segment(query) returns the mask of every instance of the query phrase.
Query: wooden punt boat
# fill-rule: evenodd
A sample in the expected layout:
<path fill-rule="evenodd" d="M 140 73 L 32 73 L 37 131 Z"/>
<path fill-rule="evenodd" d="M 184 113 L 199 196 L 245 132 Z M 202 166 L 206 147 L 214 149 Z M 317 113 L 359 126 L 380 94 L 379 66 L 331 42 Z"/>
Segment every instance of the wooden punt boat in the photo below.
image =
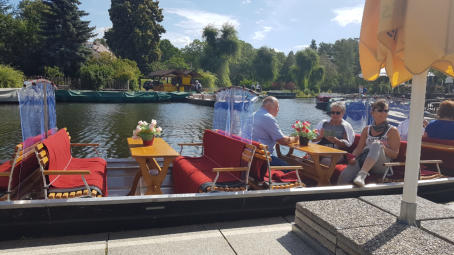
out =
<path fill-rule="evenodd" d="M 285 189 L 281 190 L 256 190 L 236 192 L 197 193 L 187 194 L 173 194 L 172 171 L 170 170 L 164 181 L 162 188 L 164 195 L 146 195 L 126 196 L 133 178 L 139 167 L 134 159 L 108 159 L 108 177 L 109 197 L 91 198 L 21 200 L 13 201 L 0 201 L 0 236 L 4 239 L 18 238 L 24 236 L 32 236 L 85 233 L 91 232 L 110 231 L 201 223 L 235 219 L 242 219 L 292 214 L 298 201 L 344 198 L 385 194 L 401 194 L 403 186 L 403 182 L 378 184 L 370 184 L 363 188 L 356 188 L 351 185 L 341 186 L 329 186 Z M 418 195 L 434 201 L 441 202 L 452 200 L 452 195 L 454 191 L 454 177 L 419 181 Z"/>
<path fill-rule="evenodd" d="M 227 192 L 194 193 L 174 194 L 175 187 L 172 176 L 172 168 L 169 169 L 161 187 L 163 194 L 155 195 L 141 195 L 144 188 L 140 186 L 136 195 L 132 196 L 127 196 L 139 170 L 139 166 L 135 160 L 131 158 L 107 160 L 107 184 L 109 196 L 92 198 L 43 199 L 38 180 L 38 193 L 34 193 L 32 188 L 29 196 L 18 200 L 0 201 L 0 235 L 2 239 L 9 239 L 27 236 L 49 236 L 63 234 L 84 234 L 89 232 L 116 231 L 128 229 L 167 226 L 186 224 L 204 223 L 215 221 L 252 218 L 281 215 L 288 215 L 294 212 L 296 202 L 301 201 L 355 197 L 368 195 L 391 194 L 398 194 L 402 192 L 403 182 L 376 184 L 370 184 L 363 188 L 356 188 L 351 185 L 295 188 L 271 190 L 255 190 Z M 440 202 L 452 200 L 452 195 L 454 191 L 454 177 L 444 177 L 442 178 L 419 181 L 419 195 L 434 201 Z M 164 164 L 159 161 L 155 164 Z"/>

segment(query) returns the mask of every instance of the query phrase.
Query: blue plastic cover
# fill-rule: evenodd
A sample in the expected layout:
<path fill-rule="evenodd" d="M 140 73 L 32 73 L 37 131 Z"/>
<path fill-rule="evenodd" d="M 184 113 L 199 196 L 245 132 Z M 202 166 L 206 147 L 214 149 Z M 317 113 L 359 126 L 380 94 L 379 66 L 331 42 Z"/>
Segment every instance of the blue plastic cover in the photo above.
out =
<path fill-rule="evenodd" d="M 346 107 L 346 113 L 343 118 L 350 123 L 353 127 L 355 131 L 361 131 L 364 127 L 373 123 L 373 118 L 371 112 L 371 104 L 376 100 L 372 98 L 368 98 L 366 99 L 353 99 L 345 101 Z M 410 104 L 408 100 L 393 99 L 388 101 L 389 107 L 388 122 L 392 125 L 396 126 L 405 119 L 409 117 Z"/>
<path fill-rule="evenodd" d="M 221 90 L 216 95 L 216 101 L 214 108 L 213 129 L 217 129 L 224 130 L 226 133 L 239 136 L 248 140 L 252 140 L 252 133 L 253 115 L 258 107 L 258 95 L 250 90 L 239 87 L 233 87 Z"/>
<path fill-rule="evenodd" d="M 56 121 L 55 98 L 54 88 L 50 81 L 42 79 L 38 80 L 26 81 L 23 88 L 19 92 L 19 102 L 21 121 L 21 125 L 24 148 L 26 148 L 44 139 L 49 135 L 55 133 L 57 129 Z M 45 116 L 46 108 L 47 106 L 47 116 Z M 47 126 L 46 123 L 46 118 L 47 120 Z"/>

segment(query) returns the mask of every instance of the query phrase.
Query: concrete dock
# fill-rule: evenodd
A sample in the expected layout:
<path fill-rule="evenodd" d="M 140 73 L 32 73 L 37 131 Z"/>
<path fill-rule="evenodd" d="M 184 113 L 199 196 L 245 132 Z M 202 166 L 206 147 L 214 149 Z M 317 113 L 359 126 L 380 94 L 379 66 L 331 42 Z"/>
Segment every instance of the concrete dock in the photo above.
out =
<path fill-rule="evenodd" d="M 373 196 L 332 200 L 309 201 L 297 203 L 295 214 L 290 216 L 193 225 L 175 227 L 147 229 L 133 231 L 100 233 L 74 236 L 66 236 L 16 240 L 10 241 L 0 241 L 0 254 L 108 254 L 220 254 L 368 254 L 454 254 L 454 204 L 441 205 L 418 197 L 417 226 L 407 226 L 396 221 L 400 210 L 401 195 L 390 196 Z"/>
<path fill-rule="evenodd" d="M 221 254 L 318 254 L 316 251 L 291 231 L 292 227 L 293 216 L 287 217 L 263 218 L 259 219 L 229 222 L 223 222 L 201 225 L 191 225 L 178 227 L 151 229 L 123 232 L 116 232 L 49 238 L 29 239 L 0 242 L 0 254 L 31 254 L 35 255 L 46 254 L 82 254 L 86 255 L 97 254 L 176 254 L 180 255 L 189 254 Z"/>

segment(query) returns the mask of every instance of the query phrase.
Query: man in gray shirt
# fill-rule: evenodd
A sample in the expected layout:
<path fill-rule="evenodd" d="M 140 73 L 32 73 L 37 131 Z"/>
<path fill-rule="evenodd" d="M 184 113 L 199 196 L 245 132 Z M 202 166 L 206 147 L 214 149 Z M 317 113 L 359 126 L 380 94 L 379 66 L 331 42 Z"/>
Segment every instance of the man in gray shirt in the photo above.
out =
<path fill-rule="evenodd" d="M 269 96 L 263 100 L 262 106 L 254 115 L 253 130 L 252 139 L 263 144 L 268 146 L 270 153 L 273 154 L 275 145 L 277 143 L 284 145 L 297 142 L 299 138 L 293 137 L 285 136 L 282 132 L 276 119 L 275 118 L 279 111 L 279 102 L 275 97 Z M 269 163 L 272 165 L 287 165 L 285 161 L 282 160 L 275 156 L 272 156 L 272 161 Z"/>

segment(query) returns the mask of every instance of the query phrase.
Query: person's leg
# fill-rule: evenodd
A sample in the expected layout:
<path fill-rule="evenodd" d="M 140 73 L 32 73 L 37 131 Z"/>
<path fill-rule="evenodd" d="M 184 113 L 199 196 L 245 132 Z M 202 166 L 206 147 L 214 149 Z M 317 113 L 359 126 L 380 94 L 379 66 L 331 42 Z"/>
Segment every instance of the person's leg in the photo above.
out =
<path fill-rule="evenodd" d="M 386 172 L 388 168 L 383 164 L 386 163 L 391 162 L 391 159 L 386 156 L 382 147 L 377 161 L 370 171 L 370 172 L 380 176 L 383 177 L 383 176 Z"/>
<path fill-rule="evenodd" d="M 377 162 L 382 154 L 384 154 L 382 146 L 380 142 L 376 141 L 371 144 L 368 148 L 369 148 L 369 152 L 366 159 L 365 159 L 364 163 L 353 182 L 355 184 L 360 187 L 363 187 L 365 184 L 365 180 L 368 175 L 369 171 L 377 164 Z"/>
<path fill-rule="evenodd" d="M 360 169 L 358 162 L 357 161 L 354 165 L 350 165 L 350 164 L 342 171 L 338 179 L 337 183 L 338 185 L 342 185 L 351 184 L 353 180 L 356 176 Z"/>
<path fill-rule="evenodd" d="M 287 162 L 281 159 L 276 156 L 271 156 L 271 160 L 272 159 L 270 163 L 271 166 L 287 166 L 288 164 Z"/>

